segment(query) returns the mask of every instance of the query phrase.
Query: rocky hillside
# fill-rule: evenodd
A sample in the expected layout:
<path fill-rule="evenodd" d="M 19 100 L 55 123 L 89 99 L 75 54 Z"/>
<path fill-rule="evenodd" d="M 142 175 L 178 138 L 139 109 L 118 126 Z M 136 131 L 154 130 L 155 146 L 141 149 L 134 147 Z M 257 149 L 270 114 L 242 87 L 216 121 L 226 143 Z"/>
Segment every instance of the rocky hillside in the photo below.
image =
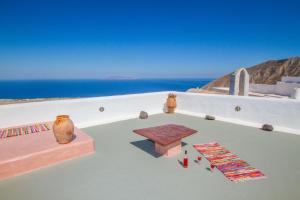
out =
<path fill-rule="evenodd" d="M 247 70 L 250 76 L 250 83 L 263 84 L 274 84 L 281 79 L 282 76 L 300 76 L 300 57 L 296 57 L 292 58 L 279 60 L 271 60 L 251 67 L 247 68 Z M 229 87 L 230 73 L 209 83 L 201 88 L 202 90 L 211 91 L 213 87 Z"/>

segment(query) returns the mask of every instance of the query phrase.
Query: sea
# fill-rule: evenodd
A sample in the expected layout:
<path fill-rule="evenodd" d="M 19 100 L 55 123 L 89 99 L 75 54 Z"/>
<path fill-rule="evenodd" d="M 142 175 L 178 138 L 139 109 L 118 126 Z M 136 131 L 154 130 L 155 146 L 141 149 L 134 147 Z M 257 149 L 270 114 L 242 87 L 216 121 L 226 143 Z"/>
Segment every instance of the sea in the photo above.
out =
<path fill-rule="evenodd" d="M 165 91 L 185 91 L 189 89 L 203 86 L 214 79 L 134 79 L 132 80 L 4 80 L 0 81 L 0 99 L 24 99 L 47 98 L 68 98 L 91 97 L 106 96 L 130 94 Z"/>

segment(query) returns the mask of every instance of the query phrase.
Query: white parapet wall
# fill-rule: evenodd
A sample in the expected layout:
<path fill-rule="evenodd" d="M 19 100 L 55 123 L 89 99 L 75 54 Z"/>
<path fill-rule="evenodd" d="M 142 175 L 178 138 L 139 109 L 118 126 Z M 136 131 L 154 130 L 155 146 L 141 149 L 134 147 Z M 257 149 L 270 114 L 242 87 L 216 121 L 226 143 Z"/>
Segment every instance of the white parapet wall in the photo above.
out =
<path fill-rule="evenodd" d="M 58 114 L 66 114 L 70 115 L 76 126 L 81 128 L 133 118 L 137 118 L 140 111 L 144 110 L 150 114 L 156 114 L 163 113 L 164 105 L 169 91 L 164 92 L 150 93 L 128 95 L 113 96 L 107 97 L 85 98 L 80 99 L 27 103 L 22 104 L 0 105 L 0 128 L 45 121 L 53 121 Z M 259 127 L 264 123 L 272 124 L 276 130 L 286 132 L 300 134 L 300 101 L 289 99 L 278 99 L 254 97 L 234 96 L 224 95 L 202 94 L 183 92 L 175 92 L 177 95 L 177 103 L 178 107 L 175 112 L 179 113 L 202 117 L 206 115 L 213 115 L 218 120 L 250 126 Z M 241 107 L 240 111 L 235 111 L 236 106 Z M 104 107 L 104 112 L 99 111 L 99 107 Z"/>
<path fill-rule="evenodd" d="M 281 82 L 277 82 L 275 92 L 275 94 L 283 95 L 291 97 L 292 96 L 293 96 L 295 89 L 296 88 L 300 88 L 300 84 L 296 83 L 289 83 Z"/>
<path fill-rule="evenodd" d="M 206 115 L 211 115 L 215 116 L 217 120 L 225 121 L 249 126 L 260 127 L 264 124 L 271 124 L 274 126 L 275 130 L 293 133 L 300 134 L 300 102 L 292 99 L 282 99 L 239 96 L 221 95 L 207 94 L 185 93 L 178 92 L 177 105 L 178 103 L 178 112 L 191 115 L 202 117 Z M 240 107 L 240 111 L 234 110 L 238 106 Z"/>
<path fill-rule="evenodd" d="M 276 94 L 276 89 L 277 85 L 260 84 L 250 84 L 250 89 L 249 87 L 250 92 L 258 93 L 267 94 Z"/>
<path fill-rule="evenodd" d="M 300 85 L 300 77 L 299 76 L 297 77 L 286 76 L 282 77 L 281 81 L 283 82 L 290 83 L 299 83 Z"/>
<path fill-rule="evenodd" d="M 250 92 L 260 93 L 265 94 L 273 94 L 285 96 L 289 96 L 289 97 L 293 96 L 295 87 L 296 88 L 300 88 L 300 83 L 293 83 L 277 82 L 277 84 L 276 85 L 260 84 L 250 84 Z"/>
<path fill-rule="evenodd" d="M 168 92 L 158 92 L 156 93 L 150 93 L 127 95 L 112 96 L 106 97 L 86 98 L 70 100 L 64 100 L 28 103 L 5 105 L 0 105 L 0 128 L 44 121 L 54 121 L 56 116 L 62 114 L 70 115 L 76 126 L 80 128 L 106 123 L 138 117 L 140 111 L 144 110 L 151 114 L 163 113 L 163 107 L 167 97 Z M 104 107 L 104 112 L 99 111 L 99 107 Z"/>
<path fill-rule="evenodd" d="M 267 94 L 273 94 L 285 96 L 293 97 L 293 96 L 295 92 L 295 88 L 300 88 L 300 77 L 282 77 L 282 80 L 277 82 L 277 83 L 272 85 L 266 84 L 250 84 L 250 89 L 249 87 L 250 92 L 260 93 Z"/>

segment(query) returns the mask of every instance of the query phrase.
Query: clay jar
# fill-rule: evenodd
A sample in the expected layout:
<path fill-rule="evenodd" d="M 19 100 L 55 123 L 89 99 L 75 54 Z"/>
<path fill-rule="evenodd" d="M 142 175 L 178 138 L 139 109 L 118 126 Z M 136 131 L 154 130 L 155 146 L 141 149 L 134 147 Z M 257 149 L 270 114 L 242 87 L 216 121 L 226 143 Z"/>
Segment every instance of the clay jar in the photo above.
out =
<path fill-rule="evenodd" d="M 69 117 L 68 115 L 60 115 L 56 117 L 56 120 L 53 125 L 53 129 L 54 135 L 56 139 L 59 144 L 66 144 L 72 141 L 72 140 L 74 136 L 74 125 L 72 121 Z"/>
<path fill-rule="evenodd" d="M 176 101 L 176 95 L 171 93 L 168 95 L 167 102 L 167 113 L 174 113 L 176 106 L 177 106 Z"/>

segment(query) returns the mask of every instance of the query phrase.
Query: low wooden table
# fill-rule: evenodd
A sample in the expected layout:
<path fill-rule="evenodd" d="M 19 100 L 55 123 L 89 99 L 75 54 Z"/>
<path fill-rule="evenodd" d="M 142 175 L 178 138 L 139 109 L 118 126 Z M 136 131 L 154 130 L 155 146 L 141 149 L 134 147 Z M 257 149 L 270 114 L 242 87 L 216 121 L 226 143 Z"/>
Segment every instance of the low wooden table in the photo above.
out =
<path fill-rule="evenodd" d="M 196 130 L 191 129 L 184 126 L 173 124 L 169 124 L 165 125 L 147 128 L 142 129 L 134 130 L 135 133 L 145 137 L 155 142 L 155 151 L 158 153 L 167 157 L 171 157 L 181 152 L 181 139 L 185 137 L 189 136 L 197 132 Z"/>

